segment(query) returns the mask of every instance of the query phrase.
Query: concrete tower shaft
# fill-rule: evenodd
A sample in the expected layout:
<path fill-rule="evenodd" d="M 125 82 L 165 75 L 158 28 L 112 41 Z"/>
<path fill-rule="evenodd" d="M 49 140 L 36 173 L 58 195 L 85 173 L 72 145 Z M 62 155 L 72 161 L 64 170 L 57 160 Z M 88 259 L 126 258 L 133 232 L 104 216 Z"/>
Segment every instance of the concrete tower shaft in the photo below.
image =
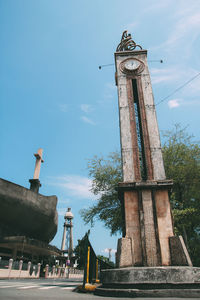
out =
<path fill-rule="evenodd" d="M 124 230 L 124 239 L 119 240 L 118 263 L 119 266 L 167 266 L 171 265 L 173 250 L 170 254 L 170 240 L 174 238 L 172 217 L 171 212 L 168 191 L 172 186 L 172 181 L 166 180 L 160 139 L 151 82 L 147 60 L 147 51 L 142 49 L 142 47 L 137 45 L 131 40 L 131 36 L 124 32 L 120 43 L 115 54 L 116 76 L 116 83 L 118 90 L 118 96 L 120 127 L 120 134 L 123 172 L 123 182 L 119 183 L 119 190 L 123 209 L 124 221 L 125 225 Z M 134 50 L 138 46 L 141 50 Z"/>

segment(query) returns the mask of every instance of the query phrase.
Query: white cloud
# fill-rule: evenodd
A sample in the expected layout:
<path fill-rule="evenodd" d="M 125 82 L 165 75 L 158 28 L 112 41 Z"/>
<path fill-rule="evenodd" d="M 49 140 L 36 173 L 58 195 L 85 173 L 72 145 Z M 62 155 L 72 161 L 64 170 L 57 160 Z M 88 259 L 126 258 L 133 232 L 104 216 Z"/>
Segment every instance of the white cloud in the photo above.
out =
<path fill-rule="evenodd" d="M 168 103 L 169 108 L 175 108 L 180 106 L 180 99 L 171 99 L 173 100 L 169 100 Z"/>
<path fill-rule="evenodd" d="M 200 76 L 199 76 L 197 77 L 186 86 L 186 89 L 189 91 L 187 92 L 191 94 L 189 95 L 193 95 L 194 94 L 198 96 L 199 99 L 200 87 Z M 193 73 L 192 74 L 194 77 L 196 73 L 197 76 L 198 74 L 196 70 L 192 70 Z"/>
<path fill-rule="evenodd" d="M 167 5 L 166 9 L 161 7 L 161 12 L 166 11 L 165 15 L 168 16 L 168 26 L 164 28 L 168 33 L 163 32 L 163 38 L 164 42 L 159 41 L 159 45 L 152 45 L 150 48 L 151 51 L 154 51 L 165 54 L 168 60 L 168 61 L 179 62 L 177 61 L 184 63 L 184 59 L 186 61 L 191 60 L 193 54 L 196 47 L 196 42 L 199 38 L 200 26 L 200 1 L 187 1 L 179 0 L 173 1 Z M 160 1 L 160 3 L 167 3 L 167 0 L 163 1 Z M 155 6 L 153 5 L 151 8 Z M 164 21 L 165 23 L 165 16 Z M 195 50 L 198 51 L 198 49 Z"/>
<path fill-rule="evenodd" d="M 179 79 L 180 77 L 180 70 L 178 70 L 174 68 L 170 67 L 171 68 L 167 68 L 159 69 L 153 68 L 150 70 L 151 74 L 151 79 L 153 84 L 157 84 L 163 82 L 174 82 L 174 81 Z"/>
<path fill-rule="evenodd" d="M 68 110 L 68 105 L 66 104 L 59 104 L 59 110 L 62 112 L 67 112 Z"/>
<path fill-rule="evenodd" d="M 190 99 L 186 102 L 185 102 L 181 105 L 188 106 L 199 106 L 200 104 L 200 99 L 199 98 L 197 99 L 190 100 Z"/>
<path fill-rule="evenodd" d="M 77 175 L 62 175 L 64 176 L 54 177 L 50 177 L 51 181 L 50 179 L 49 185 L 53 185 L 61 188 L 64 189 L 67 195 L 73 196 L 84 199 L 95 199 L 95 197 L 90 190 L 91 188 L 92 182 L 89 178 Z"/>
<path fill-rule="evenodd" d="M 130 23 L 125 26 L 125 29 L 129 31 L 128 32 L 132 30 L 137 28 L 139 24 L 139 22 L 135 22 L 137 21 Z"/>
<path fill-rule="evenodd" d="M 106 253 L 109 253 L 109 248 L 105 248 L 105 249 L 100 252 Z M 111 253 L 113 253 L 113 254 L 117 252 L 117 250 L 115 249 L 111 249 Z"/>
<path fill-rule="evenodd" d="M 91 105 L 87 104 L 81 104 L 81 106 L 80 106 L 82 111 L 86 113 L 90 113 L 93 109 Z"/>
<path fill-rule="evenodd" d="M 174 67 L 162 69 L 151 69 L 151 76 L 153 84 L 158 84 L 166 83 L 170 88 L 167 94 L 163 88 L 163 94 L 160 100 L 156 100 L 158 104 L 161 100 L 166 98 L 166 101 L 169 97 L 168 106 L 171 108 L 175 108 L 181 106 L 195 105 L 199 105 L 200 81 L 200 75 L 198 78 L 198 71 L 194 69 L 189 67 L 185 68 L 184 66 L 177 66 L 176 68 Z M 170 99 L 171 96 L 179 97 L 174 99 Z"/>
<path fill-rule="evenodd" d="M 162 82 L 166 82 L 173 81 L 173 79 L 174 79 L 172 75 L 159 75 L 157 76 L 152 76 L 152 82 L 153 84 L 157 84 Z"/>
<path fill-rule="evenodd" d="M 170 31 L 168 37 L 165 42 L 157 46 L 151 48 L 151 50 L 161 50 L 161 49 L 174 57 L 176 51 L 180 51 L 182 58 L 191 56 L 193 44 L 199 36 L 200 26 L 200 22 L 199 1 L 193 1 L 192 3 L 186 2 L 184 3 L 182 0 L 181 3 L 177 1 L 175 6 L 173 1 L 172 5 L 174 5 L 173 14 L 170 18 L 169 25 Z M 166 1 L 161 1 L 164 2 Z"/>
<path fill-rule="evenodd" d="M 67 210 L 67 208 L 57 208 L 58 214 L 60 216 L 64 216 Z"/>
<path fill-rule="evenodd" d="M 192 14 L 190 15 L 186 15 L 184 14 L 182 18 L 177 22 L 173 31 L 166 42 L 166 46 L 168 47 L 171 46 L 176 47 L 176 44 L 179 42 L 185 42 L 186 38 L 186 36 L 189 36 L 189 42 L 185 43 L 186 44 L 185 47 L 188 47 L 191 43 L 192 41 L 196 39 L 196 38 L 199 34 L 200 24 L 200 12 L 192 12 Z"/>
<path fill-rule="evenodd" d="M 154 1 L 154 4 L 153 1 L 150 1 L 149 5 L 146 5 L 144 8 L 144 13 L 148 13 L 148 14 L 152 12 L 155 13 L 155 11 L 163 11 L 164 9 L 166 10 L 171 4 L 174 5 L 174 0 L 167 0 L 163 1 Z"/>
<path fill-rule="evenodd" d="M 109 82 L 105 84 L 104 93 L 104 99 L 111 99 L 115 97 L 117 90 L 117 89 L 114 83 L 111 83 Z"/>
<path fill-rule="evenodd" d="M 196 75 L 198 76 L 198 71 L 188 67 L 187 68 L 183 66 L 177 65 L 176 68 L 174 66 L 172 67 L 161 69 L 156 68 L 152 68 L 150 69 L 151 77 L 152 84 L 165 83 L 165 82 L 169 84 L 173 83 L 173 87 L 171 92 L 176 89 L 180 87 L 182 87 L 179 92 L 180 94 L 183 90 L 184 91 L 184 95 L 188 94 L 188 96 L 195 95 L 199 94 L 200 90 L 200 75 L 199 77 L 195 77 Z"/>
<path fill-rule="evenodd" d="M 82 115 L 81 120 L 87 123 L 92 125 L 96 125 L 92 120 L 87 117 L 83 116 Z"/>
<path fill-rule="evenodd" d="M 179 107 L 180 106 L 198 106 L 200 105 L 200 101 L 198 97 L 198 99 L 194 99 L 188 98 L 184 100 L 182 99 L 172 99 L 168 101 L 168 105 L 170 109 Z"/>
<path fill-rule="evenodd" d="M 59 197 L 58 202 L 60 204 L 66 204 L 70 203 L 70 199 L 66 198 L 67 199 L 60 199 Z"/>

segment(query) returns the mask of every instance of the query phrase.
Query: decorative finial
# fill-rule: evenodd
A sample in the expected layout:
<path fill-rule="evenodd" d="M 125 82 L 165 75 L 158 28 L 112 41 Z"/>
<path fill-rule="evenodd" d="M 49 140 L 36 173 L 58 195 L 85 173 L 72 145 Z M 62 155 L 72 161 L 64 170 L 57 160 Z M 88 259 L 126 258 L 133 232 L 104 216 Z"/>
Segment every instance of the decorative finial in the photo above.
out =
<path fill-rule="evenodd" d="M 132 39 L 131 34 L 128 34 L 128 31 L 124 31 L 122 35 L 121 41 L 116 50 L 116 52 L 127 51 L 131 51 L 135 50 L 136 47 L 139 47 L 141 50 L 142 48 L 141 46 L 136 44 Z"/>

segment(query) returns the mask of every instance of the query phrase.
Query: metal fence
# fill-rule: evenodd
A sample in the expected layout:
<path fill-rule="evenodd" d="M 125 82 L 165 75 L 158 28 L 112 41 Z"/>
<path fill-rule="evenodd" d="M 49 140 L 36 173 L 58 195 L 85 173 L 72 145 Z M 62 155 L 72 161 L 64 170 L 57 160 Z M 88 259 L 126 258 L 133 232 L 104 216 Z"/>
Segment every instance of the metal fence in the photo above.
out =
<path fill-rule="evenodd" d="M 9 265 L 9 264 L 8 260 L 3 260 L 0 256 L 0 269 L 8 269 Z"/>
<path fill-rule="evenodd" d="M 100 278 L 100 274 L 102 269 L 110 269 L 114 267 L 110 264 L 102 260 L 97 257 L 89 240 L 88 235 L 89 234 L 86 234 L 85 239 L 85 246 L 84 244 L 85 252 L 85 262 L 84 271 L 83 288 L 87 282 L 88 283 L 99 282 Z"/>
<path fill-rule="evenodd" d="M 12 261 L 14 259 L 4 260 L 0 258 L 0 278 L 39 278 L 40 274 L 40 263 L 37 264 L 37 267 L 36 265 L 32 265 L 31 262 L 25 263 L 21 260 Z"/>

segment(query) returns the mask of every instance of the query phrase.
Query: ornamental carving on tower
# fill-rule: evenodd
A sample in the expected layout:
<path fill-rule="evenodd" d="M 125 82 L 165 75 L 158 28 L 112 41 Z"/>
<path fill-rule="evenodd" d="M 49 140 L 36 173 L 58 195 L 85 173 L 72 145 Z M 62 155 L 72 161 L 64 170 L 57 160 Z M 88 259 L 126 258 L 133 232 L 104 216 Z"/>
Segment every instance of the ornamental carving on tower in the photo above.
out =
<path fill-rule="evenodd" d="M 116 50 L 116 52 L 127 51 L 131 51 L 135 50 L 136 47 L 139 47 L 141 50 L 142 48 L 141 46 L 136 44 L 132 39 L 131 34 L 128 34 L 128 31 L 124 31 L 122 35 L 121 41 Z"/>

